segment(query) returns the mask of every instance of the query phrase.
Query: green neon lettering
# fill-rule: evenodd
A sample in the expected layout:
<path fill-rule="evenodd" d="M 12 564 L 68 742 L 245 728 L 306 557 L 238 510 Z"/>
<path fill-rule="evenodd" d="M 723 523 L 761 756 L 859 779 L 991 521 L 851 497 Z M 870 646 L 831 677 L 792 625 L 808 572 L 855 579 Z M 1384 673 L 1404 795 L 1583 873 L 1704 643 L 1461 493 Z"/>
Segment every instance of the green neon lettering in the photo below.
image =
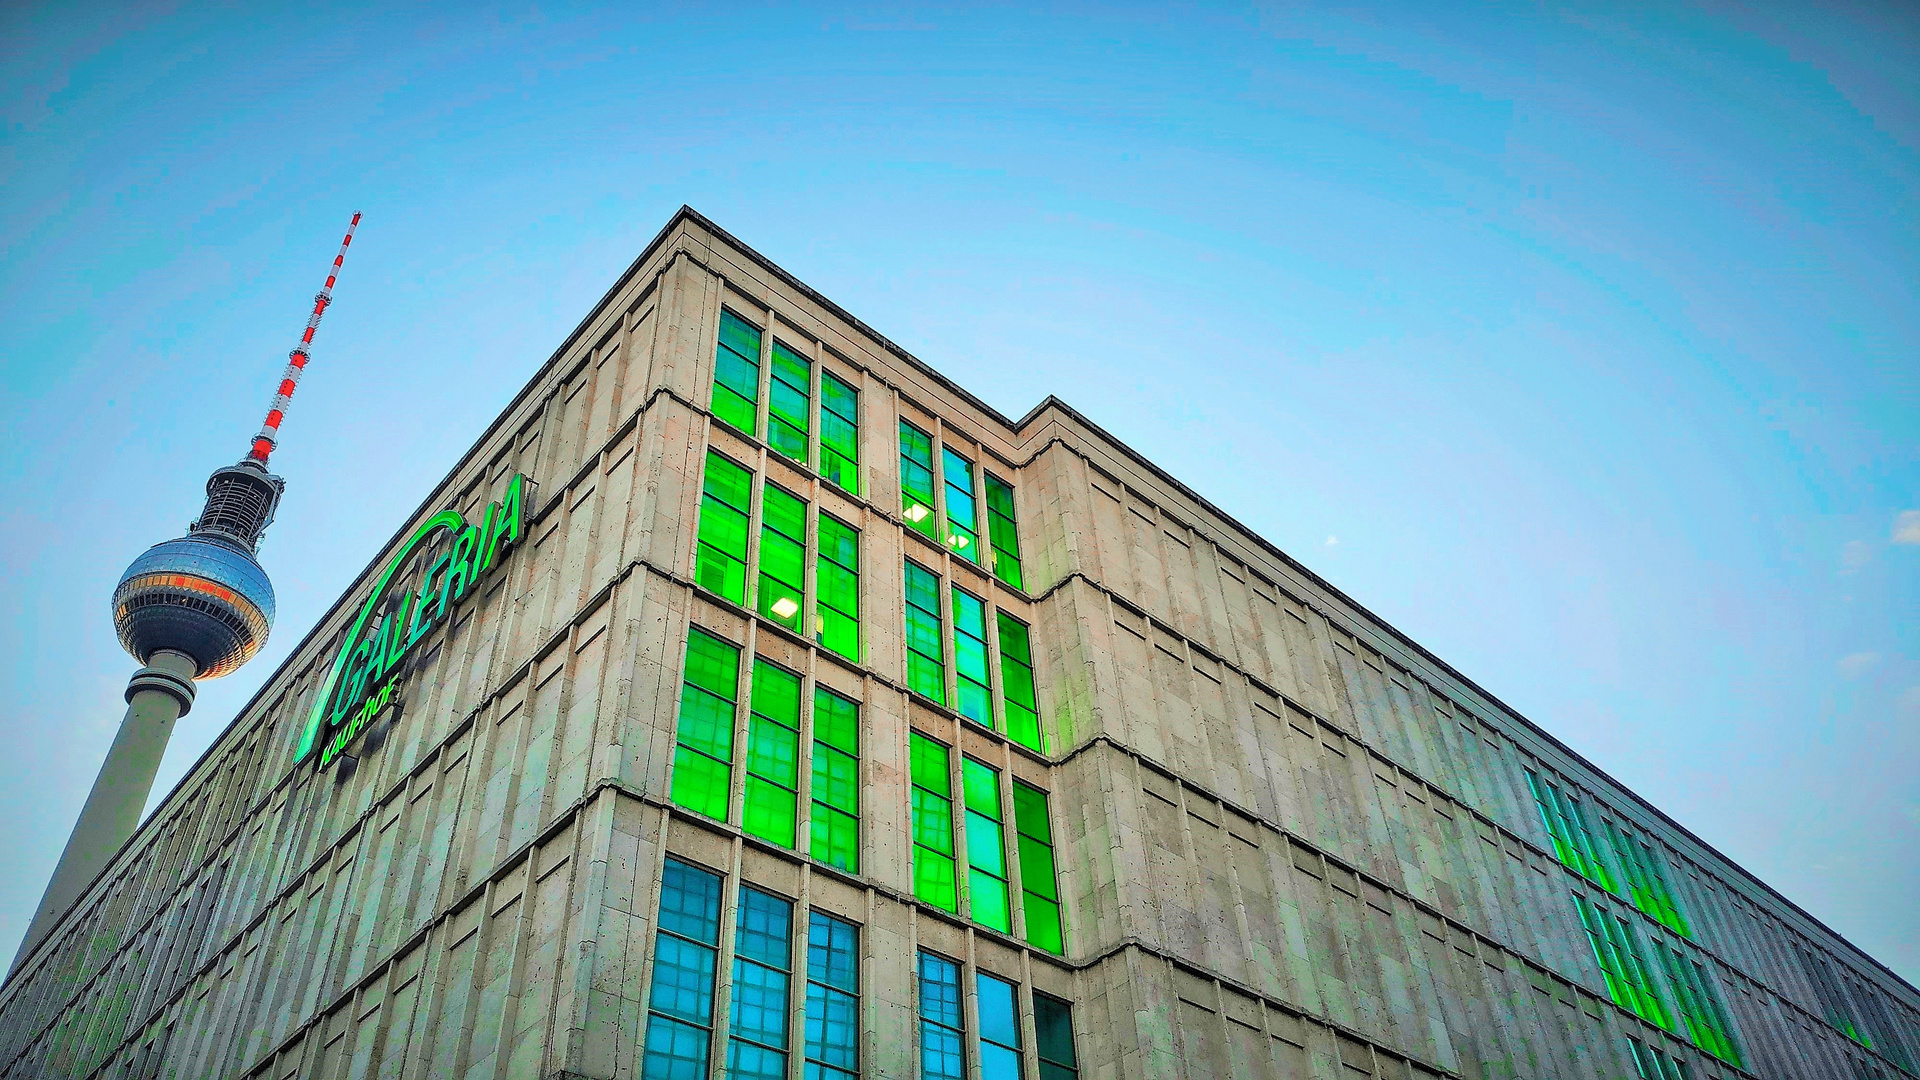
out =
<path fill-rule="evenodd" d="M 478 528 L 450 509 L 432 516 L 396 553 L 366 599 L 324 680 L 316 691 L 295 752 L 295 763 L 308 759 L 319 742 L 322 767 L 338 756 L 393 697 L 398 679 L 389 678 L 417 642 L 436 627 L 480 577 L 512 550 L 520 539 L 534 488 L 522 473 L 514 475 L 501 502 L 490 504 Z M 431 565 L 417 592 L 405 592 L 370 640 L 363 637 L 372 616 L 396 574 L 425 542 L 444 530 L 455 533 L 454 542 Z M 334 728 L 332 736 L 321 743 L 321 731 Z"/>

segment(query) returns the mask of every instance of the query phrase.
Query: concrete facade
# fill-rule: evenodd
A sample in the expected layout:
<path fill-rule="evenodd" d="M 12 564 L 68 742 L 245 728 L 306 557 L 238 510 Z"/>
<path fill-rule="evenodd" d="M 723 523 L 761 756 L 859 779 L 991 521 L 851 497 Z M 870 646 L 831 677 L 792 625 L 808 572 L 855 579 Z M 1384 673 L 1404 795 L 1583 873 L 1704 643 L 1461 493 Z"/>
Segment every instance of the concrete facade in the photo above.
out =
<path fill-rule="evenodd" d="M 1016 422 L 988 408 L 691 211 L 682 210 L 396 535 L 390 549 L 445 508 L 475 520 L 517 470 L 540 484 L 529 535 L 417 652 L 402 704 L 376 720 L 345 760 L 321 771 L 291 759 L 314 692 L 390 550 L 380 554 L 0 991 L 0 1077 L 640 1077 L 667 858 L 723 875 L 712 1075 L 724 1075 L 739 883 L 794 902 L 793 981 L 804 987 L 809 909 L 857 924 L 860 1075 L 921 1076 L 921 951 L 1018 983 L 1024 1077 L 1037 1078 L 1035 994 L 1071 1003 L 1077 1074 L 1094 1078 L 1637 1077 L 1629 1039 L 1689 1077 L 1838 1078 L 1920 1076 L 1920 993 L 1492 697 L 1053 398 Z M 742 831 L 738 754 L 728 822 L 685 811 L 671 797 L 688 633 L 694 626 L 859 704 L 859 873 L 847 873 Z M 915 898 L 909 732 L 918 732 L 1049 796 L 1065 955 L 1029 946 L 1028 908 L 1005 934 Z M 703 466 L 710 447 L 859 531 L 861 656 L 855 663 L 695 584 Z M 910 559 L 1030 626 L 1045 754 L 1031 750 L 908 691 L 902 567 Z M 710 416 L 723 307 L 859 390 L 859 494 L 846 493 Z M 1012 588 L 903 522 L 898 433 L 903 418 L 1013 485 L 1025 589 Z M 1626 933 L 1670 1022 L 1665 1030 L 1639 1016 L 1590 943 L 1574 895 Z M 1725 1019 L 1721 1057 L 1682 1019 L 1687 991 L 1657 949 L 1695 966 Z M 1572 801 L 1595 845 L 1555 840 L 1532 792 L 1546 783 Z M 1638 903 L 1629 858 L 1657 859 L 1668 906 Z M 801 1077 L 805 993 L 790 993 L 788 1076 Z M 982 1017 L 967 995 L 965 1054 L 978 1067 Z M 811 781 L 802 758 L 797 805 L 804 848 Z M 733 745 L 744 747 L 749 720 L 742 693 Z M 1039 887 L 1014 858 L 1009 887 Z"/>

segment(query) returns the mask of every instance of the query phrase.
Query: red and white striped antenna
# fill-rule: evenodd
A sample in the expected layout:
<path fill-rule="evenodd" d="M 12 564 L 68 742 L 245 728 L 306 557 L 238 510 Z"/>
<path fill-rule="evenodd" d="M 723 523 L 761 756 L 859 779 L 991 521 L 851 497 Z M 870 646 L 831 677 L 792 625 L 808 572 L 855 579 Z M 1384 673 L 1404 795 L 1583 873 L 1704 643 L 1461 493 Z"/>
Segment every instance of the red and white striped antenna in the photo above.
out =
<path fill-rule="evenodd" d="M 272 399 L 262 427 L 255 437 L 249 457 L 265 466 L 272 451 L 276 446 L 279 428 L 299 380 L 310 358 L 310 347 L 319 324 L 332 299 L 331 293 L 343 264 L 344 257 L 363 214 L 356 212 L 353 216 L 322 290 L 315 296 L 314 307 L 299 342 L 292 350 L 282 379 Z"/>

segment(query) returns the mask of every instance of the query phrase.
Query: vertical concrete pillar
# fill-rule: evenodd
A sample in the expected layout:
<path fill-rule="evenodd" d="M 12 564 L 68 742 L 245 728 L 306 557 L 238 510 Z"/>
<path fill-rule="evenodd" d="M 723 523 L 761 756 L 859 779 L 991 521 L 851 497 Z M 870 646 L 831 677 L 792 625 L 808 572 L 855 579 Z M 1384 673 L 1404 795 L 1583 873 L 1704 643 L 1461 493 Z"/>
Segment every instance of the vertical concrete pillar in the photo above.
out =
<path fill-rule="evenodd" d="M 171 650 L 159 650 L 131 677 L 125 694 L 128 705 L 121 725 L 14 960 L 15 965 L 28 956 L 103 869 L 136 829 L 176 720 L 187 713 L 194 698 L 196 663 L 190 656 Z"/>

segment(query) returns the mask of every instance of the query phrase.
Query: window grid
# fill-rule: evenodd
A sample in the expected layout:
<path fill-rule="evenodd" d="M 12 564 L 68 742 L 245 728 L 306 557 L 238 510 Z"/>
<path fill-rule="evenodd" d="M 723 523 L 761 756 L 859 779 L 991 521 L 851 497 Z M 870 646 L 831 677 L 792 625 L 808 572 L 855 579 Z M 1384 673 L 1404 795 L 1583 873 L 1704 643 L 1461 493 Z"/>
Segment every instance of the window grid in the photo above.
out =
<path fill-rule="evenodd" d="M 1569 868 L 1600 885 L 1608 892 L 1617 891 L 1611 877 L 1597 858 L 1576 801 L 1566 798 L 1553 783 L 1528 768 L 1526 777 L 1544 824 L 1553 842 L 1557 859 Z"/>
<path fill-rule="evenodd" d="M 1078 1074 L 1070 1006 L 1066 1002 L 1035 992 L 1033 998 L 1040 1080 L 1077 1080 Z"/>
<path fill-rule="evenodd" d="M 969 877 L 968 888 L 970 917 L 976 922 L 1004 933 L 1012 933 L 1009 876 L 1006 855 L 999 771 L 973 759 L 962 757 L 962 785 L 966 809 L 965 832 Z"/>
<path fill-rule="evenodd" d="M 746 885 L 740 887 L 735 943 L 728 1064 L 728 1076 L 740 1080 L 784 1080 L 786 1072 L 792 953 L 791 936 L 792 902 Z"/>
<path fill-rule="evenodd" d="M 1617 1004 L 1664 1028 L 1670 1026 L 1664 1011 L 1645 978 L 1644 968 L 1638 964 L 1623 922 L 1610 918 L 1606 912 L 1591 905 L 1586 898 L 1576 893 L 1573 897 L 1582 925 L 1604 977 L 1612 1000 Z"/>
<path fill-rule="evenodd" d="M 949 912 L 958 913 L 950 748 L 914 731 L 910 737 L 914 888 L 917 898 Z"/>
<path fill-rule="evenodd" d="M 808 979 L 806 1009 L 806 1080 L 856 1080 L 858 1073 L 858 926 L 817 911 L 810 914 L 808 942 Z"/>
<path fill-rule="evenodd" d="M 1684 1061 L 1671 1056 L 1656 1048 L 1649 1047 L 1632 1036 L 1626 1038 L 1639 1080 L 1691 1080 L 1690 1072 Z"/>
<path fill-rule="evenodd" d="M 1678 948 L 1665 942 L 1656 942 L 1654 950 L 1662 962 L 1678 1003 L 1678 1010 L 1689 1036 L 1696 1045 L 1713 1056 L 1736 1066 L 1743 1064 L 1730 1036 L 1724 1015 L 1717 997 L 1712 992 L 1704 966 L 1692 961 Z"/>
<path fill-rule="evenodd" d="M 1064 955 L 1064 938 L 1057 884 L 1057 873 L 1046 793 L 1015 779 L 1013 783 L 1014 811 L 1022 889 L 1022 905 L 1026 940 L 1037 947 L 1057 955 Z"/>
<path fill-rule="evenodd" d="M 986 471 L 984 481 L 988 510 L 989 538 L 993 553 L 993 573 L 1002 581 L 1015 589 L 1024 590 L 1024 581 L 1018 546 L 1013 490 L 1009 484 Z"/>
<path fill-rule="evenodd" d="M 931 437 L 907 421 L 901 419 L 899 427 L 901 488 L 903 503 L 902 516 L 909 526 L 931 539 L 936 539 L 936 525 L 934 509 L 934 480 Z"/>
<path fill-rule="evenodd" d="M 756 656 L 753 669 L 742 829 L 749 834 L 790 849 L 795 846 L 801 677 Z"/>
<path fill-rule="evenodd" d="M 1636 1000 L 1635 1011 L 1645 1019 L 1665 1029 L 1673 1030 L 1674 1024 L 1654 987 L 1649 968 L 1641 953 L 1638 942 L 1626 920 L 1619 915 L 1603 911 L 1599 914 L 1621 963 L 1623 971 Z"/>
<path fill-rule="evenodd" d="M 674 1080 L 706 1076 L 712 1039 L 715 977 L 718 954 L 721 876 L 669 857 L 664 864 L 643 1067 L 644 1080 Z"/>
<path fill-rule="evenodd" d="M 994 728 L 986 627 L 985 603 L 981 600 L 956 586 L 951 589 L 952 614 L 954 629 L 953 648 L 956 683 L 956 709 L 963 717 L 989 729 Z"/>
<path fill-rule="evenodd" d="M 736 604 L 745 604 L 747 549 L 753 475 L 751 471 L 710 449 L 707 454 L 697 543 L 695 579 L 700 586 Z"/>
<path fill-rule="evenodd" d="M 1044 739 L 1039 723 L 1029 627 L 1002 610 L 997 612 L 997 623 L 1004 719 L 1007 734 L 1012 740 L 1037 752 L 1046 753 Z"/>
<path fill-rule="evenodd" d="M 730 808 L 732 755 L 738 692 L 740 648 L 694 627 L 689 633 L 682 694 L 676 728 L 676 744 L 671 796 L 674 803 L 694 812 L 725 822 Z"/>
<path fill-rule="evenodd" d="M 961 989 L 961 968 L 957 962 L 924 951 L 919 954 L 919 1003 L 921 1058 L 920 1080 L 966 1080 L 964 1045 L 965 1029 Z"/>
<path fill-rule="evenodd" d="M 772 349 L 771 378 L 769 386 L 769 414 L 768 445 L 775 452 L 804 465 L 809 464 L 811 362 L 776 337 Z"/>
<path fill-rule="evenodd" d="M 936 574 L 908 560 L 905 564 L 905 620 L 909 689 L 943 705 L 947 704 L 943 645 L 944 631 L 941 618 L 939 580 Z"/>
<path fill-rule="evenodd" d="M 818 516 L 816 570 L 816 641 L 831 651 L 856 662 L 860 659 L 861 641 L 859 618 L 860 606 L 859 531 L 824 512 Z"/>
<path fill-rule="evenodd" d="M 807 501 L 768 482 L 762 489 L 762 522 L 758 561 L 757 607 L 761 614 L 796 632 L 800 631 L 806 557 L 806 535 Z"/>
<path fill-rule="evenodd" d="M 980 1080 L 1023 1080 L 1021 1024 L 1017 985 L 984 972 L 976 972 L 976 1003 L 980 1043 Z"/>
<path fill-rule="evenodd" d="M 820 474 L 825 480 L 846 491 L 858 495 L 858 393 L 850 384 L 828 372 L 823 369 L 821 373 Z"/>
<path fill-rule="evenodd" d="M 758 393 L 763 332 L 759 329 L 723 307 L 716 356 L 716 366 L 711 411 L 715 417 L 749 436 L 757 437 Z"/>
<path fill-rule="evenodd" d="M 859 811 L 858 704 L 824 688 L 816 687 L 814 697 L 810 827 L 812 857 L 853 874 L 859 871 Z"/>
<path fill-rule="evenodd" d="M 978 511 L 974 493 L 973 462 L 950 447 L 943 447 L 942 466 L 945 500 L 945 544 L 957 555 L 977 564 L 981 559 L 978 537 Z"/>

